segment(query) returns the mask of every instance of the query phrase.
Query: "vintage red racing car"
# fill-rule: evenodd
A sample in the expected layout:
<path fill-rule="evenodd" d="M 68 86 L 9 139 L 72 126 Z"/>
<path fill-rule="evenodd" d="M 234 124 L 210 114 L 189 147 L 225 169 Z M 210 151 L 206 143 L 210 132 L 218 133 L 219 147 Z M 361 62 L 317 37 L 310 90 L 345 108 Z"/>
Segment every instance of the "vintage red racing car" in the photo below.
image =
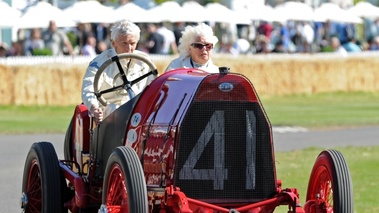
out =
<path fill-rule="evenodd" d="M 158 75 L 157 69 L 153 62 L 137 54 L 120 54 L 104 63 L 95 77 L 95 92 L 100 102 L 104 105 L 109 104 L 102 94 L 123 90 L 130 91 L 130 86 L 148 75 L 133 80 L 124 78 L 124 83 L 106 91 L 98 91 L 98 82 L 101 74 L 110 63 L 118 63 L 122 60 L 140 60 L 148 65 L 151 70 L 148 74 L 157 76 L 144 91 L 106 117 L 101 124 L 95 125 L 86 107 L 82 104 L 77 105 L 67 131 L 64 143 L 64 159 L 59 159 L 51 142 L 34 142 L 26 158 L 23 176 L 21 206 L 23 212 L 30 213 L 87 212 L 176 213 L 213 213 L 217 212 L 264 213 L 274 212 L 277 206 L 288 205 L 288 212 L 325 213 L 353 213 L 352 181 L 347 164 L 342 154 L 336 150 L 323 150 L 317 158 L 310 175 L 306 197 L 306 202 L 301 205 L 297 188 L 282 188 L 282 184 L 276 174 L 272 127 L 253 85 L 245 76 L 235 73 L 224 67 L 220 68 L 220 73 L 213 74 L 197 69 L 178 69 Z M 121 76 L 124 70 L 120 70 Z"/>

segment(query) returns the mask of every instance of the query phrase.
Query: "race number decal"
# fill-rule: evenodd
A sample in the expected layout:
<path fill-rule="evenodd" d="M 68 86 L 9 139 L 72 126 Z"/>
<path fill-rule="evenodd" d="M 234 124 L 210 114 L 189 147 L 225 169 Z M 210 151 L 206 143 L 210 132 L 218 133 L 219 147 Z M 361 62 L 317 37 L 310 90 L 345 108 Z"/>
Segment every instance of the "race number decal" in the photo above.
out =
<path fill-rule="evenodd" d="M 137 133 L 135 129 L 130 129 L 127 134 L 127 141 L 130 143 L 134 143 L 137 139 L 138 135 L 137 137 Z"/>
<path fill-rule="evenodd" d="M 225 149 L 225 140 L 227 132 L 225 130 L 225 115 L 224 111 L 217 111 L 216 109 L 213 113 L 193 148 L 185 161 L 183 166 L 179 172 L 179 180 L 213 180 L 213 190 L 223 190 L 225 182 L 228 180 L 228 169 L 225 165 L 225 153 L 228 153 Z M 246 154 L 245 152 L 246 160 L 246 174 L 245 189 L 249 190 L 255 189 L 256 169 L 255 171 L 256 158 L 255 160 L 256 153 L 255 149 L 256 143 L 256 118 L 253 111 L 246 111 L 244 116 L 246 124 Z M 197 169 L 196 166 L 202 155 L 208 155 L 213 155 L 213 168 L 205 169 Z M 207 146 L 213 138 L 213 153 L 205 152 Z M 230 143 L 243 142 L 245 141 L 234 141 Z"/>
<path fill-rule="evenodd" d="M 134 128 L 135 127 L 140 123 L 141 119 L 141 115 L 140 113 L 136 113 L 132 115 L 131 120 L 131 124 Z"/>
<path fill-rule="evenodd" d="M 255 150 L 256 144 L 256 131 L 254 131 L 256 128 L 256 119 L 255 114 L 251 111 L 246 111 L 246 159 L 247 163 L 246 168 L 246 189 L 255 189 L 256 171 L 255 172 L 256 164 L 256 148 Z"/>
<path fill-rule="evenodd" d="M 215 111 L 190 154 L 188 158 L 185 162 L 179 174 L 179 179 L 190 180 L 213 180 L 214 190 L 222 190 L 224 187 L 224 180 L 227 179 L 227 169 L 225 169 L 224 156 L 225 133 L 224 120 L 224 111 Z M 209 141 L 214 134 L 214 169 L 194 169 L 195 166 Z"/>

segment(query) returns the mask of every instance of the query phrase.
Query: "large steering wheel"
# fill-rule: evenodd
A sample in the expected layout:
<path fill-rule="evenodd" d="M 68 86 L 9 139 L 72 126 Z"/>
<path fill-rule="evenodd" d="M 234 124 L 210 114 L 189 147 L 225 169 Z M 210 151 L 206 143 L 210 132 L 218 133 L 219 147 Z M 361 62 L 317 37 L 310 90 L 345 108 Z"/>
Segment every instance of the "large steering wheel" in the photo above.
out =
<path fill-rule="evenodd" d="M 94 92 L 98 100 L 103 106 L 107 106 L 109 102 L 102 96 L 104 94 L 121 90 L 125 90 L 131 99 L 135 96 L 131 88 L 135 84 L 151 75 L 155 77 L 159 74 L 158 73 L 156 66 L 150 59 L 143 55 L 134 53 L 122 53 L 124 54 L 119 54 L 109 59 L 102 64 L 96 73 L 94 80 Z M 141 61 L 149 66 L 150 71 L 134 80 L 130 81 L 127 78 L 124 70 L 120 62 L 121 59 L 135 59 Z M 106 68 L 112 63 L 116 63 L 119 70 L 119 74 L 115 76 L 113 82 L 115 82 L 117 78 L 121 78 L 123 82 L 121 85 L 117 85 L 113 84 L 113 87 L 102 91 L 100 91 L 99 86 L 99 81 L 100 77 Z M 126 68 L 127 69 L 129 68 L 130 60 Z"/>

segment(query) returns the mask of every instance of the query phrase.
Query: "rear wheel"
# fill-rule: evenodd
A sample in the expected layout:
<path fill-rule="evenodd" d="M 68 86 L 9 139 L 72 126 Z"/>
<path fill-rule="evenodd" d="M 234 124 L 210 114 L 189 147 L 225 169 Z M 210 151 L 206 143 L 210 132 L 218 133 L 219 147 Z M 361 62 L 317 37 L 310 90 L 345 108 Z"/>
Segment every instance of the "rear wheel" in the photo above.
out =
<path fill-rule="evenodd" d="M 102 208 L 106 208 L 108 213 L 144 213 L 148 212 L 147 190 L 143 171 L 140 160 L 135 152 L 132 148 L 122 146 L 116 148 L 111 155 L 108 160 L 105 172 L 103 187 L 102 204 Z"/>
<path fill-rule="evenodd" d="M 64 144 L 64 159 L 67 161 L 71 161 L 73 160 L 72 147 L 72 133 L 73 123 L 74 119 L 72 118 L 69 125 L 65 135 Z"/>
<path fill-rule="evenodd" d="M 23 212 L 34 213 L 67 212 L 63 205 L 63 197 L 62 193 L 65 193 L 65 186 L 63 185 L 65 182 L 63 176 L 60 172 L 59 163 L 55 150 L 52 144 L 48 142 L 39 142 L 33 144 L 27 156 L 24 168 L 22 187 L 22 192 L 21 205 Z"/>
<path fill-rule="evenodd" d="M 321 152 L 316 161 L 313 167 L 308 185 L 307 196 L 306 198 L 307 202 L 306 207 L 310 208 L 308 212 L 314 212 L 318 209 L 323 209 L 323 212 L 346 213 L 351 213 L 354 211 L 353 204 L 353 197 L 352 182 L 350 173 L 345 159 L 339 151 L 333 150 L 326 150 Z"/>

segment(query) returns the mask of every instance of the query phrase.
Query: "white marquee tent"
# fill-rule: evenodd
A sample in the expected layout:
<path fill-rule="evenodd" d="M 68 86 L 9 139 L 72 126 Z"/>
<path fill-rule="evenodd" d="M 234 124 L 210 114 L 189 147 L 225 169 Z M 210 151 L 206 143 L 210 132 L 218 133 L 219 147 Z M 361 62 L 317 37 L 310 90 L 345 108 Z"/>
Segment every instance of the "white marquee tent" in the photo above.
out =
<path fill-rule="evenodd" d="M 189 23 L 190 22 L 202 22 L 207 21 L 208 17 L 208 16 L 204 7 L 197 2 L 195 1 L 185 1 L 182 5 L 183 13 L 187 18 Z M 194 15 L 195 14 L 197 15 Z"/>
<path fill-rule="evenodd" d="M 21 11 L 9 6 L 6 2 L 0 1 L 0 27 L 11 27 L 15 25 L 19 19 L 21 15 Z"/>
<path fill-rule="evenodd" d="M 132 22 L 141 23 L 149 22 L 149 19 L 147 11 L 143 8 L 139 6 L 132 2 L 130 2 L 128 3 L 120 6 L 115 9 L 113 15 L 115 19 L 116 20 L 120 20 L 124 19 L 132 21 Z"/>
<path fill-rule="evenodd" d="M 251 20 L 248 18 L 248 14 L 246 14 L 240 13 L 230 9 L 227 7 L 219 3 L 209 3 L 205 6 L 206 12 L 207 15 L 208 13 L 208 21 L 217 22 L 227 23 L 244 24 L 251 24 Z"/>
<path fill-rule="evenodd" d="M 24 13 L 19 20 L 15 26 L 19 29 L 43 28 L 47 28 L 50 20 L 54 20 L 58 27 L 71 27 L 76 25 L 74 21 L 65 15 L 62 10 L 54 6 L 49 3 L 41 1 L 29 7 Z"/>
<path fill-rule="evenodd" d="M 115 20 L 113 13 L 113 8 L 104 5 L 95 0 L 91 0 L 87 1 L 78 1 L 69 7 L 63 10 L 64 13 L 66 17 L 69 17 L 77 23 L 113 23 Z"/>
<path fill-rule="evenodd" d="M 255 21 L 262 21 L 260 20 L 267 21 L 274 21 L 274 10 L 272 6 L 262 4 L 258 4 L 253 1 L 243 7 L 237 8 L 235 11 L 238 13 L 242 14 L 246 14 L 246 15 L 250 20 Z"/>
<path fill-rule="evenodd" d="M 148 10 L 143 9 L 132 2 L 126 4 L 115 9 L 102 5 L 97 0 L 78 1 L 64 10 L 61 10 L 44 1 L 40 1 L 26 9 L 24 13 L 18 18 L 20 13 L 17 9 L 10 7 L 4 2 L 0 0 L 0 27 L 33 28 L 37 27 L 42 28 L 47 27 L 49 20 L 55 20 L 59 27 L 69 27 L 76 26 L 77 23 L 112 23 L 117 20 L 128 19 L 134 22 L 141 23 L 168 21 L 173 22 L 183 21 L 184 22 L 202 22 L 206 21 L 215 22 L 221 22 L 241 24 L 249 24 L 253 21 L 257 20 L 276 21 L 282 22 L 289 20 L 330 21 L 354 23 L 362 23 L 362 18 L 371 17 L 379 18 L 379 8 L 367 2 L 360 2 L 350 9 L 345 10 L 332 3 L 325 3 L 313 10 L 311 7 L 303 3 L 291 1 L 281 4 L 274 8 L 262 4 L 258 4 L 253 1 L 243 7 L 236 10 L 232 10 L 221 4 L 217 3 L 209 3 L 203 6 L 194 1 L 186 1 L 180 6 L 176 1 L 168 1 Z"/>
<path fill-rule="evenodd" d="M 364 18 L 379 18 L 379 7 L 375 6 L 368 2 L 358 2 L 357 4 L 346 10 L 350 13 L 356 16 Z"/>
<path fill-rule="evenodd" d="M 312 21 L 315 19 L 314 12 L 313 8 L 305 3 L 290 1 L 287 2 L 283 3 L 275 7 L 272 15 L 274 20 L 281 22 L 289 20 L 298 21 Z"/>
<path fill-rule="evenodd" d="M 348 11 L 341 8 L 337 5 L 333 3 L 324 3 L 319 7 L 315 9 L 315 21 L 325 22 L 328 21 L 340 22 L 351 23 L 362 23 L 363 21 L 362 19 L 348 12 Z"/>
<path fill-rule="evenodd" d="M 183 14 L 183 10 L 179 3 L 175 1 L 167 1 L 148 10 L 148 16 L 150 19 L 148 22 L 156 23 L 166 21 L 171 22 L 186 21 L 184 18 Z"/>

